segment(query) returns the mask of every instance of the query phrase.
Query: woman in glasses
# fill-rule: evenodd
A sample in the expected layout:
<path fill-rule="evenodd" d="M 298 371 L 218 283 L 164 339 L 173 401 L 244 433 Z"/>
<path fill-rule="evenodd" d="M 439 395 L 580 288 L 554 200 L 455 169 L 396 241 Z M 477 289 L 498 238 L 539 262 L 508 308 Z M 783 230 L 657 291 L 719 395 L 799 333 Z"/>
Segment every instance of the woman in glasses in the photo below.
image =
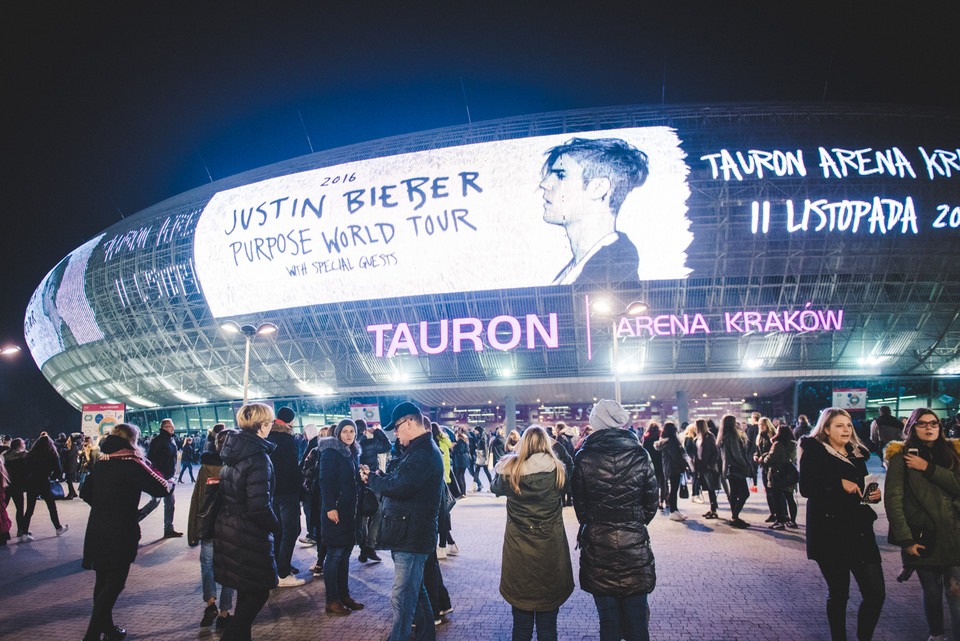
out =
<path fill-rule="evenodd" d="M 890 442 L 885 452 L 888 464 L 885 486 L 885 505 L 890 527 L 888 541 L 901 546 L 904 567 L 915 569 L 920 581 L 930 641 L 943 641 L 945 631 L 943 605 L 945 587 L 954 639 L 960 639 L 960 535 L 960 517 L 957 512 L 960 501 L 960 442 L 946 439 L 937 415 L 929 408 L 919 408 L 913 411 L 906 424 L 904 442 Z"/>

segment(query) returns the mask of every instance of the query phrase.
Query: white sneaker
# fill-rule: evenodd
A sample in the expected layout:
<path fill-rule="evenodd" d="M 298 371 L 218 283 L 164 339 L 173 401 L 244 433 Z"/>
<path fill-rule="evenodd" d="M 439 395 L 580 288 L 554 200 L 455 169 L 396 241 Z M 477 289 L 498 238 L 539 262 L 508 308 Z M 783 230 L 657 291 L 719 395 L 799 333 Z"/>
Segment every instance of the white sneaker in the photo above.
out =
<path fill-rule="evenodd" d="M 702 504 L 704 503 L 704 499 L 700 496 L 695 496 L 691 498 L 691 501 L 695 503 Z"/>
<path fill-rule="evenodd" d="M 459 549 L 456 543 L 453 544 L 447 548 L 447 553 L 452 556 L 455 556 L 459 554 Z"/>
<path fill-rule="evenodd" d="M 670 514 L 668 518 L 673 521 L 685 521 L 686 517 L 679 511 L 675 511 Z"/>
<path fill-rule="evenodd" d="M 61 526 L 61 527 L 56 529 L 56 536 L 60 536 L 64 534 L 68 531 L 69 527 L 69 525 L 65 524 Z"/>
<path fill-rule="evenodd" d="M 286 577 L 280 579 L 278 583 L 278 587 L 294 587 L 303 585 L 306 583 L 305 579 L 301 579 L 291 574 Z"/>
<path fill-rule="evenodd" d="M 25 543 L 30 542 L 34 540 L 34 538 L 30 533 L 22 535 L 19 538 L 19 543 Z"/>
<path fill-rule="evenodd" d="M 929 637 L 927 641 L 945 641 L 945 635 L 933 635 Z"/>
<path fill-rule="evenodd" d="M 438 545 L 437 552 L 437 558 L 440 559 L 446 559 L 447 557 L 447 548 L 445 547 L 439 547 Z"/>

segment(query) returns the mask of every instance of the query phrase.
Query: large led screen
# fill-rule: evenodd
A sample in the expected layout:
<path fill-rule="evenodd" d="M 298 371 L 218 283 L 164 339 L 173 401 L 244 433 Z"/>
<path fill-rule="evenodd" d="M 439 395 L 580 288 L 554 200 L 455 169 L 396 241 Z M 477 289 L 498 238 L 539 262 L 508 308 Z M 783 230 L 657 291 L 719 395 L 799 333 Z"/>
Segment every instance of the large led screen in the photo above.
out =
<path fill-rule="evenodd" d="M 196 228 L 194 265 L 206 299 L 215 317 L 343 301 L 506 288 L 684 278 L 688 274 L 686 250 L 693 238 L 687 217 L 688 169 L 677 132 L 668 127 L 645 127 L 474 144 L 349 163 L 270 179 L 217 193 L 203 211 Z M 644 246 L 642 262 L 636 247 Z"/>

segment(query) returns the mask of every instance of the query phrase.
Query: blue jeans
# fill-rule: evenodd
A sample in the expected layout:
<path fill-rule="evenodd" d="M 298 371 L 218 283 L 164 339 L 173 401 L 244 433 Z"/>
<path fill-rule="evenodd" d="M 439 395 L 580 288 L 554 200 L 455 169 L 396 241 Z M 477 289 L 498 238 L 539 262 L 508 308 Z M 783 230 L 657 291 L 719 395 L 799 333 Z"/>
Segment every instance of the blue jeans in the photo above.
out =
<path fill-rule="evenodd" d="M 945 631 L 943 605 L 943 599 L 945 594 L 950 613 L 951 626 L 954 639 L 960 640 L 960 566 L 950 566 L 933 567 L 925 566 L 916 566 L 916 571 L 922 587 L 924 608 L 930 636 L 943 635 Z"/>
<path fill-rule="evenodd" d="M 169 532 L 174 530 L 173 523 L 175 504 L 175 496 L 173 491 L 170 494 L 161 498 L 153 498 L 139 510 L 139 516 L 138 520 L 142 520 L 152 512 L 159 505 L 162 499 L 164 506 L 164 533 Z M 174 478 L 166 479 L 172 483 Z"/>
<path fill-rule="evenodd" d="M 423 581 L 423 569 L 429 554 L 423 554 L 393 551 L 392 555 L 395 570 L 391 598 L 391 604 L 394 616 L 394 622 L 389 641 L 406 641 L 410 638 L 411 624 L 416 624 L 416 641 L 435 641 L 436 635 L 431 605 Z"/>
<path fill-rule="evenodd" d="M 535 612 L 527 611 L 512 607 L 513 623 L 512 641 L 531 641 L 535 626 L 537 631 L 537 641 L 557 641 L 558 637 L 557 626 L 558 610 Z"/>
<path fill-rule="evenodd" d="M 295 494 L 287 494 L 274 497 L 273 506 L 281 525 L 281 535 L 274 538 L 274 551 L 277 564 L 278 576 L 285 579 L 290 573 L 290 567 L 293 551 L 300 532 L 300 505 L 299 496 Z"/>
<path fill-rule="evenodd" d="M 216 599 L 217 593 L 217 584 L 214 579 L 213 568 L 213 540 L 200 542 L 200 554 L 201 574 L 203 598 L 206 603 L 212 599 Z M 220 593 L 220 610 L 228 610 L 232 609 L 235 590 L 229 587 L 221 586 Z"/>
<path fill-rule="evenodd" d="M 648 625 L 649 621 L 649 611 L 647 603 L 647 594 L 618 598 L 610 596 L 594 596 L 600 623 L 600 641 L 620 641 L 624 639 L 628 641 L 649 641 Z"/>
<path fill-rule="evenodd" d="M 343 598 L 349 596 L 348 583 L 349 561 L 353 546 L 327 547 L 327 554 L 323 565 L 324 569 L 323 574 L 327 604 L 338 602 Z"/>

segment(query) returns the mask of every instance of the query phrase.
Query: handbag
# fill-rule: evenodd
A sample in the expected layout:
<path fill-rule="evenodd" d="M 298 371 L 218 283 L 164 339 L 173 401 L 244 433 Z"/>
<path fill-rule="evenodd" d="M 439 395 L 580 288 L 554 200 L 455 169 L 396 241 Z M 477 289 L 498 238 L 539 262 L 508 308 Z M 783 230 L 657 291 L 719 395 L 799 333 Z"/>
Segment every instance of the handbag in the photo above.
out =
<path fill-rule="evenodd" d="M 679 498 L 685 499 L 689 499 L 689 490 L 687 485 L 684 481 L 679 488 Z"/>
<path fill-rule="evenodd" d="M 212 477 L 207 479 L 205 487 L 205 495 L 204 502 L 197 514 L 197 536 L 199 540 L 208 540 L 213 538 L 215 533 L 215 523 L 223 502 L 222 496 L 220 493 L 220 481 L 219 477 Z"/>
<path fill-rule="evenodd" d="M 65 494 L 63 488 L 59 480 L 49 480 L 49 486 L 48 495 L 50 499 L 56 500 L 65 499 Z"/>
<path fill-rule="evenodd" d="M 379 501 L 375 493 L 368 487 L 364 486 L 361 491 L 358 514 L 363 517 L 367 517 L 376 514 L 379 509 Z"/>
<path fill-rule="evenodd" d="M 447 484 L 443 482 L 443 489 L 441 493 L 442 507 L 448 514 L 457 503 L 457 499 L 452 494 Z"/>
<path fill-rule="evenodd" d="M 799 474 L 797 469 L 791 462 L 783 465 L 779 465 L 771 469 L 770 474 L 770 484 L 773 489 L 784 489 L 794 485 L 799 481 Z"/>
<path fill-rule="evenodd" d="M 477 450 L 475 457 L 475 464 L 484 468 L 487 464 L 487 453 L 481 450 Z"/>

